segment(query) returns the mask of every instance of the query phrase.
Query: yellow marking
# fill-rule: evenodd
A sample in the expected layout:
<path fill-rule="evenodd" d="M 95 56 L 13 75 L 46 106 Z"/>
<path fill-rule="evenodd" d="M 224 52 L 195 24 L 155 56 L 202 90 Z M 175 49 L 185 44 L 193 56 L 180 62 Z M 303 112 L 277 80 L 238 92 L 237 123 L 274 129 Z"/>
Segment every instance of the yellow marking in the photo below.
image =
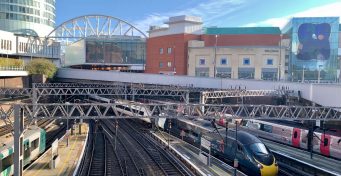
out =
<path fill-rule="evenodd" d="M 50 163 L 48 162 L 46 163 L 41 167 L 39 168 L 37 172 L 36 171 L 34 175 L 33 173 L 33 176 L 39 175 L 37 174 L 40 173 L 43 169 L 44 168 Z M 42 159 L 43 161 L 43 158 Z M 45 158 L 44 157 L 44 159 L 45 159 Z"/>
<path fill-rule="evenodd" d="M 66 164 L 68 162 L 69 162 L 69 161 L 72 151 L 73 150 L 78 139 L 78 135 L 77 135 L 75 140 L 71 148 L 71 151 L 70 149 L 67 155 L 67 159 L 65 161 L 68 161 L 66 162 L 64 162 L 63 166 L 62 167 L 59 171 L 58 175 L 61 175 L 62 171 L 63 171 Z"/>
<path fill-rule="evenodd" d="M 275 165 L 276 162 L 275 157 L 272 164 L 268 166 L 261 163 L 257 160 L 255 159 L 257 163 L 261 164 L 263 168 L 259 170 L 261 171 L 261 176 L 277 176 L 278 172 L 278 166 Z"/>

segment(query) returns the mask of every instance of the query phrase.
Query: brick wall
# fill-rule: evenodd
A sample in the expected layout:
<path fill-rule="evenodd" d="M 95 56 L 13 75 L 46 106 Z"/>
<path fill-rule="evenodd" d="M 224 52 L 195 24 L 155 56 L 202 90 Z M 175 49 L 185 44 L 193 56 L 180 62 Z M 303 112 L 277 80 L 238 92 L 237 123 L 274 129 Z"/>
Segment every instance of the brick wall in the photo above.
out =
<path fill-rule="evenodd" d="M 174 60 L 175 62 L 176 75 L 187 75 L 187 44 L 189 40 L 196 40 L 200 39 L 200 35 L 186 34 L 175 34 L 171 35 L 149 38 L 147 41 L 147 55 L 146 68 L 145 73 L 155 73 L 157 74 L 161 72 L 172 72 L 174 69 Z M 168 48 L 172 48 L 172 53 L 168 54 L 167 51 Z M 172 63 L 171 67 L 166 66 L 168 61 Z M 163 66 L 161 69 L 158 63 L 163 62 Z M 163 48 L 163 54 L 160 54 L 160 48 Z"/>

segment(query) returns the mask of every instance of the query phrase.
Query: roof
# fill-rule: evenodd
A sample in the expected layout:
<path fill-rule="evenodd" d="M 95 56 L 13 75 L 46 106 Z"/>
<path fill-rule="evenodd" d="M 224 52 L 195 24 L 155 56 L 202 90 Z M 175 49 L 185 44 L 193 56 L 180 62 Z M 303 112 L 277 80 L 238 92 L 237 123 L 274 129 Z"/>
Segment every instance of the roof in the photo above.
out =
<path fill-rule="evenodd" d="M 226 35 L 251 34 L 275 34 L 280 35 L 281 33 L 280 28 L 278 27 L 233 27 L 229 28 L 206 28 L 205 30 L 205 34 L 212 35 Z"/>

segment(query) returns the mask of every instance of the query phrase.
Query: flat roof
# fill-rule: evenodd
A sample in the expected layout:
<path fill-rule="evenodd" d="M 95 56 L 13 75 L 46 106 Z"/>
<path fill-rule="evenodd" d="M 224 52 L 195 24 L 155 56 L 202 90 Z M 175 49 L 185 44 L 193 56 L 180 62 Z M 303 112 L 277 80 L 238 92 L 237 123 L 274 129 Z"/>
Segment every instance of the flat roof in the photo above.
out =
<path fill-rule="evenodd" d="M 212 35 L 226 35 L 251 34 L 269 34 L 280 35 L 281 33 L 281 31 L 279 27 L 235 27 L 219 28 L 213 27 L 215 28 L 206 28 L 205 30 L 205 34 Z"/>

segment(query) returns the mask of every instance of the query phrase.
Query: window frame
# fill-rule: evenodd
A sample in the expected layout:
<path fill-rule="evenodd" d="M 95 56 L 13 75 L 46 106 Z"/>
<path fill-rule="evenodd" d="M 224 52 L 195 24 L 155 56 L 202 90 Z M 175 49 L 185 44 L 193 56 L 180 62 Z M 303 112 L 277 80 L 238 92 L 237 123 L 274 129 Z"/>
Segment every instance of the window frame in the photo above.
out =
<path fill-rule="evenodd" d="M 163 48 L 159 48 L 159 54 L 163 54 L 164 53 Z"/>
<path fill-rule="evenodd" d="M 271 58 L 267 58 L 266 65 L 274 65 L 273 62 L 274 60 Z M 269 61 L 271 61 L 271 64 L 269 64 Z"/>
<path fill-rule="evenodd" d="M 220 65 L 228 65 L 228 61 L 227 58 L 221 58 L 220 61 Z M 225 63 L 222 62 L 225 61 Z"/>
<path fill-rule="evenodd" d="M 251 65 L 251 59 L 249 58 L 243 58 L 243 65 Z M 245 62 L 248 61 L 248 63 Z"/>
<path fill-rule="evenodd" d="M 171 54 L 172 53 L 172 49 L 173 48 L 169 47 L 167 49 L 167 54 Z"/>
<path fill-rule="evenodd" d="M 206 65 L 206 59 L 204 58 L 199 58 L 199 65 Z"/>

